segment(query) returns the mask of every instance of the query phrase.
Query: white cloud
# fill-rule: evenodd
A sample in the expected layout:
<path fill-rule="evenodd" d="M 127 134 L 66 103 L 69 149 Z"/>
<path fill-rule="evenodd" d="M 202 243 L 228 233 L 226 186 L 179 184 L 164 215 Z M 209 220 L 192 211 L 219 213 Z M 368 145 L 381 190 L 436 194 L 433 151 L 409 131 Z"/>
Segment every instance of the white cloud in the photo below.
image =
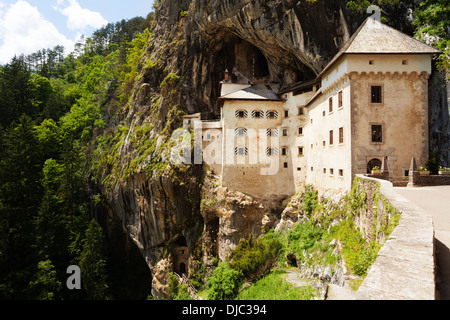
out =
<path fill-rule="evenodd" d="M 67 26 L 70 30 L 75 31 L 83 31 L 87 28 L 91 28 L 98 29 L 102 27 L 108 23 L 102 16 L 99 12 L 95 12 L 88 9 L 82 8 L 76 0 L 68 0 L 69 3 L 67 7 L 63 8 L 61 7 L 65 4 L 65 0 L 57 0 L 57 4 L 55 8 L 57 10 L 67 17 Z"/>
<path fill-rule="evenodd" d="M 57 45 L 62 45 L 66 48 L 66 53 L 72 51 L 74 46 L 74 42 L 68 39 L 61 33 L 57 29 L 54 25 L 43 17 L 37 8 L 32 6 L 26 1 L 20 0 L 8 7 L 4 6 L 0 6 L 0 64 L 8 63 L 13 56 L 23 54 L 27 55 L 45 48 L 52 48 Z"/>

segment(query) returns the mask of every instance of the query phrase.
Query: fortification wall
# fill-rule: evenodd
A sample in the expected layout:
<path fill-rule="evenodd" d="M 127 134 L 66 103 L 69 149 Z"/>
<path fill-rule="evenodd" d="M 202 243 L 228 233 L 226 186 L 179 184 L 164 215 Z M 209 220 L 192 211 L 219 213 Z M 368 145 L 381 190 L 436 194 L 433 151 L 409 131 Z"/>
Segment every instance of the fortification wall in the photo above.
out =
<path fill-rule="evenodd" d="M 435 300 L 436 296 L 435 275 L 435 253 L 434 228 L 431 215 L 414 205 L 394 191 L 392 183 L 388 181 L 367 177 L 363 175 L 356 175 L 366 182 L 362 185 L 368 187 L 373 183 L 379 183 L 381 196 L 391 205 L 401 212 L 401 218 L 398 225 L 390 235 L 380 250 L 377 258 L 355 296 L 356 300 Z"/>

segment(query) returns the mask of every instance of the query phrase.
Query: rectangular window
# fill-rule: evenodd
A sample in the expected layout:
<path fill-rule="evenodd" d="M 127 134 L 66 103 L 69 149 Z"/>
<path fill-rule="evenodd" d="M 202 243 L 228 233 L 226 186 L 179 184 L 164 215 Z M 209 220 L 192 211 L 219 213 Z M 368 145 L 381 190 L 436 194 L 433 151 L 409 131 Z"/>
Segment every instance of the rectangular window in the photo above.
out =
<path fill-rule="evenodd" d="M 261 112 L 259 111 L 255 111 L 254 113 L 254 117 L 252 118 L 261 118 Z"/>
<path fill-rule="evenodd" d="M 298 129 L 298 133 L 299 135 L 303 135 L 303 127 L 299 127 Z"/>
<path fill-rule="evenodd" d="M 333 130 L 330 130 L 329 135 L 329 145 L 333 145 L 334 143 L 333 139 L 334 137 Z"/>
<path fill-rule="evenodd" d="M 343 169 L 339 169 L 339 176 L 342 177 L 343 177 Z"/>
<path fill-rule="evenodd" d="M 278 137 L 279 133 L 278 129 L 267 129 L 266 131 L 266 135 L 269 136 Z"/>
<path fill-rule="evenodd" d="M 334 175 L 334 169 L 330 169 L 329 172 L 330 170 L 330 175 Z"/>
<path fill-rule="evenodd" d="M 286 110 L 284 112 L 284 117 L 287 118 L 289 117 L 289 112 L 290 111 Z"/>
<path fill-rule="evenodd" d="M 298 110 L 298 115 L 303 115 L 304 113 L 304 108 L 303 107 L 299 107 Z"/>
<path fill-rule="evenodd" d="M 344 128 L 342 127 L 340 128 L 339 129 L 339 144 L 343 144 L 344 142 Z"/>
<path fill-rule="evenodd" d="M 267 156 L 271 156 L 278 155 L 278 148 L 266 148 L 266 154 Z"/>
<path fill-rule="evenodd" d="M 285 156 L 287 155 L 287 149 L 288 148 L 284 147 L 282 149 L 282 155 Z"/>
<path fill-rule="evenodd" d="M 323 173 L 326 174 L 327 173 L 327 169 L 325 168 L 323 168 Z"/>
<path fill-rule="evenodd" d="M 247 155 L 248 153 L 248 149 L 245 147 L 236 147 L 235 150 L 235 155 Z"/>
<path fill-rule="evenodd" d="M 266 114 L 266 118 L 273 119 L 274 119 L 278 118 L 278 112 L 276 111 L 267 111 Z"/>
<path fill-rule="evenodd" d="M 371 125 L 371 139 L 373 143 L 382 143 L 383 141 L 383 130 L 382 125 Z"/>
<path fill-rule="evenodd" d="M 332 113 L 333 111 L 333 99 L 331 96 L 329 99 L 329 113 Z"/>
<path fill-rule="evenodd" d="M 298 147 L 298 155 L 301 156 L 303 155 L 303 147 Z"/>
<path fill-rule="evenodd" d="M 382 103 L 382 87 L 380 86 L 371 86 L 371 103 Z"/>
<path fill-rule="evenodd" d="M 248 132 L 246 128 L 236 128 L 235 131 L 235 136 L 247 136 L 247 132 Z"/>
<path fill-rule="evenodd" d="M 343 106 L 343 93 L 341 90 L 338 94 L 338 108 L 342 108 Z"/>
<path fill-rule="evenodd" d="M 288 129 L 286 128 L 284 128 L 282 132 L 283 136 L 288 136 Z"/>
<path fill-rule="evenodd" d="M 288 168 L 288 162 L 284 162 L 284 168 Z"/>
<path fill-rule="evenodd" d="M 236 110 L 236 118 L 247 118 L 248 114 L 246 110 Z"/>

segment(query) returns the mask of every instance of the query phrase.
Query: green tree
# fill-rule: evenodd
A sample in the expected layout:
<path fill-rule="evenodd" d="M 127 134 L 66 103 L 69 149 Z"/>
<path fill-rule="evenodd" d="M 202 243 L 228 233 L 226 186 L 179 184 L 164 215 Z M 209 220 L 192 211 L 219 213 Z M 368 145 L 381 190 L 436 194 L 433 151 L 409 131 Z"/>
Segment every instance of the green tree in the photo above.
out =
<path fill-rule="evenodd" d="M 415 35 L 418 39 L 429 43 L 443 52 L 440 56 L 437 62 L 438 70 L 445 71 L 450 75 L 450 27 L 449 29 L 450 21 L 450 5 L 448 0 L 427 0 L 425 1 L 421 1 L 419 8 L 415 12 L 416 17 L 414 21 L 414 24 L 417 28 Z"/>
<path fill-rule="evenodd" d="M 51 259 L 60 270 L 67 266 L 67 262 L 69 261 L 68 254 L 69 225 L 67 216 L 63 208 L 64 199 L 62 198 L 60 190 L 64 167 L 51 158 L 44 163 L 42 183 L 44 191 L 42 201 L 37 214 L 34 220 L 37 252 L 41 260 Z"/>
<path fill-rule="evenodd" d="M 42 197 L 42 190 L 40 181 L 42 162 L 34 129 L 34 124 L 29 116 L 22 115 L 19 120 L 4 131 L 2 144 L 3 148 L 0 158 L 0 227 L 2 231 L 0 235 L 1 240 L 0 261 L 0 297 L 9 298 L 26 298 L 30 276 L 34 273 L 34 269 L 37 264 L 35 251 L 33 246 L 34 242 L 34 229 L 33 220 Z"/>
<path fill-rule="evenodd" d="M 79 258 L 83 284 L 86 294 L 87 299 L 92 300 L 103 300 L 108 298 L 108 291 L 106 261 L 104 250 L 104 238 L 102 229 L 94 219 L 90 223 L 86 233 L 81 254 Z"/>
<path fill-rule="evenodd" d="M 57 280 L 55 268 L 50 260 L 40 261 L 38 264 L 38 271 L 36 275 L 36 280 L 30 282 L 30 286 L 32 291 L 36 292 L 34 298 L 41 300 L 55 300 L 55 296 L 57 296 L 62 287 L 62 283 Z"/>
<path fill-rule="evenodd" d="M 23 57 L 18 58 L 14 57 L 11 62 L 2 68 L 0 75 L 0 124 L 7 126 L 21 115 L 26 114 L 33 117 L 37 114 L 37 110 L 33 108 L 32 100 L 33 96 L 33 88 L 30 79 L 30 73 L 24 60 Z"/>

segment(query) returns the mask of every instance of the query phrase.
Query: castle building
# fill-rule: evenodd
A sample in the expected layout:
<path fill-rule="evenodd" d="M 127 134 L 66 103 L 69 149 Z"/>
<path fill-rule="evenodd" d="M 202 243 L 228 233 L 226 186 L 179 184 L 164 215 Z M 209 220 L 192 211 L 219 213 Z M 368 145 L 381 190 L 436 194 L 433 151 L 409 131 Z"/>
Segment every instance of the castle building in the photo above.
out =
<path fill-rule="evenodd" d="M 413 155 L 419 165 L 424 165 L 428 158 L 428 79 L 431 73 L 431 59 L 439 51 L 372 18 L 368 18 L 317 77 L 311 81 L 295 83 L 279 89 L 267 84 L 255 84 L 237 71 L 225 72 L 225 78 L 221 83 L 221 96 L 218 101 L 218 106 L 221 110 L 221 121 L 203 123 L 202 137 L 207 143 L 203 149 L 204 161 L 212 166 L 217 173 L 221 174 L 223 187 L 262 197 L 275 197 L 292 195 L 309 183 L 322 193 L 327 190 L 348 191 L 351 187 L 355 174 L 368 173 L 374 166 L 381 167 L 382 161 L 386 161 L 390 176 L 407 176 L 411 159 Z"/>

